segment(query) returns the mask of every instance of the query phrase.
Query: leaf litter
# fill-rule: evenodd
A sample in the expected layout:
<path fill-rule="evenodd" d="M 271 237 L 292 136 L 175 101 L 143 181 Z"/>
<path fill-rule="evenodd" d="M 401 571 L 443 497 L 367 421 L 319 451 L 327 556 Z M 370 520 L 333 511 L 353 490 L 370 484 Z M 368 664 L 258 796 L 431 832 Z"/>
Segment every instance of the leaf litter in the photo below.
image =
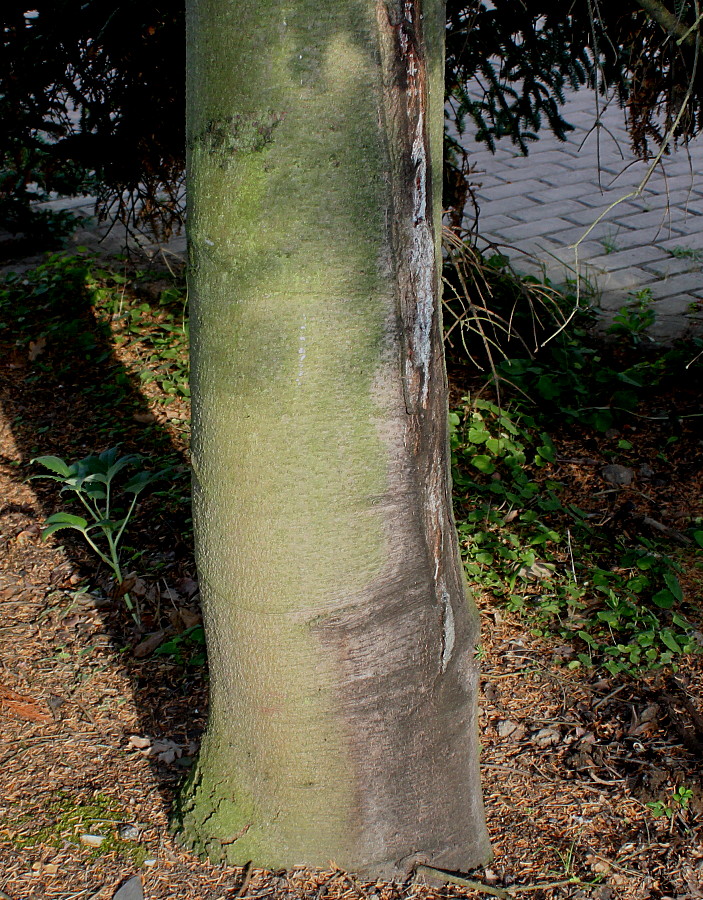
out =
<path fill-rule="evenodd" d="M 107 315 L 91 315 L 85 322 L 96 336 L 92 357 L 51 339 L 34 358 L 17 365 L 12 330 L 0 332 L 0 588 L 0 764 L 0 897 L 15 900 L 107 900 L 112 897 L 193 900 L 323 900 L 435 900 L 486 895 L 637 900 L 703 897 L 703 849 L 701 842 L 700 714 L 703 708 L 701 658 L 688 656 L 674 678 L 655 672 L 638 679 L 567 669 L 568 649 L 558 641 L 526 634 L 525 619 L 497 607 L 490 596 L 477 597 L 483 619 L 480 724 L 485 799 L 495 858 L 487 869 L 470 874 L 475 884 L 369 883 L 331 866 L 326 872 L 295 869 L 285 872 L 216 867 L 179 850 L 169 833 L 168 811 L 203 733 L 207 710 L 207 679 L 188 638 L 199 628 L 198 595 L 187 509 L 167 498 L 146 498 L 131 526 L 133 580 L 128 585 L 142 603 L 143 621 L 139 630 L 121 605 L 108 575 L 82 545 L 58 535 L 44 544 L 37 539 L 44 519 L 57 510 L 57 495 L 45 486 L 26 483 L 30 458 L 47 451 L 72 459 L 123 441 L 124 452 L 141 452 L 187 464 L 188 396 L 163 393 L 164 365 L 144 352 L 136 330 L 127 332 Z M 121 302 L 140 304 L 139 280 L 128 283 Z M 568 457 L 591 458 L 593 448 L 570 446 Z M 141 309 L 141 320 L 158 324 L 159 308 Z M 160 654 L 154 634 L 169 642 L 169 653 Z M 592 476 L 586 475 L 582 489 L 592 494 Z M 134 379 L 152 365 L 154 378 Z M 675 488 L 668 488 L 669 503 L 676 503 Z M 106 338 L 106 320 L 116 340 Z M 39 323 L 29 323 L 33 340 Z M 577 497 L 578 478 L 570 486 Z"/>

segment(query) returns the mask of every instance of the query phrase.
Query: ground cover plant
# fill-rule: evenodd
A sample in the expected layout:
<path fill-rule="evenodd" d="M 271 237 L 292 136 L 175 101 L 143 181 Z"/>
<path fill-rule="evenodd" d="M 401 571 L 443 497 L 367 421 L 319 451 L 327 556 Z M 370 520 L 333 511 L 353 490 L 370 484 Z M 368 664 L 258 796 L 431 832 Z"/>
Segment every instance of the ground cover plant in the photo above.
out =
<path fill-rule="evenodd" d="M 685 465 L 696 465 L 702 418 L 696 389 L 688 396 L 677 386 L 701 378 L 700 338 L 669 348 L 649 348 L 647 330 L 656 318 L 650 291 L 634 293 L 616 314 L 605 337 L 595 332 L 597 314 L 573 285 L 564 290 L 512 275 L 508 258 L 495 253 L 477 267 L 475 248 L 466 249 L 474 282 L 481 278 L 483 291 L 467 293 L 464 245 L 455 239 L 446 260 L 450 332 L 458 326 L 462 332 L 462 347 L 483 364 L 489 379 L 467 378 L 475 394 L 464 396 L 451 417 L 456 516 L 469 578 L 514 610 L 521 610 L 534 633 L 558 634 L 569 646 L 568 667 L 600 666 L 612 674 L 676 665 L 679 656 L 703 649 L 695 576 L 703 564 L 700 499 L 692 491 L 687 510 L 678 509 L 676 529 L 659 520 L 667 515 L 655 494 L 669 479 L 654 470 L 675 456 Z M 582 446 L 599 442 L 599 458 L 569 459 L 564 447 L 575 442 Z M 581 466 L 599 490 L 574 493 L 572 468 Z M 669 408 L 650 416 L 653 390 Z M 693 573 L 695 581 L 685 593 L 680 579 Z"/>
<path fill-rule="evenodd" d="M 553 287 L 533 283 L 502 298 L 502 319 L 521 331 L 511 348 L 511 362 L 496 357 L 500 398 L 489 376 L 467 360 L 461 339 L 450 357 L 456 515 L 467 573 L 482 614 L 482 772 L 496 862 L 472 877 L 501 896 L 632 898 L 679 896 L 701 890 L 703 852 L 700 843 L 703 680 L 700 656 L 701 522 L 700 393 L 695 343 L 661 352 L 627 333 L 592 341 L 587 316 L 572 321 L 562 338 L 534 352 L 535 330 L 514 305 L 525 298 L 544 314 L 537 336 L 548 327 L 540 297 L 559 302 Z M 168 817 L 178 785 L 196 753 L 207 707 L 207 677 L 189 518 L 187 348 L 187 300 L 181 281 L 166 271 L 135 271 L 123 261 L 107 265 L 78 253 L 8 277 L 0 287 L 0 673 L 0 779 L 0 890 L 12 898 L 112 897 L 120 882 L 137 875 L 149 898 L 300 897 L 436 900 L 482 894 L 460 885 L 441 890 L 413 883 L 368 885 L 340 871 L 274 873 L 213 867 L 179 851 L 169 836 Z M 69 530 L 41 537 L 47 519 L 69 508 L 57 482 L 29 479 L 43 470 L 30 460 L 52 454 L 68 464 L 117 447 L 151 474 L 170 466 L 170 475 L 139 496 L 120 546 L 126 592 L 139 601 L 140 623 L 127 610 L 112 570 Z M 505 261 L 487 267 L 502 281 L 508 277 Z M 468 347 L 480 364 L 483 339 Z"/>

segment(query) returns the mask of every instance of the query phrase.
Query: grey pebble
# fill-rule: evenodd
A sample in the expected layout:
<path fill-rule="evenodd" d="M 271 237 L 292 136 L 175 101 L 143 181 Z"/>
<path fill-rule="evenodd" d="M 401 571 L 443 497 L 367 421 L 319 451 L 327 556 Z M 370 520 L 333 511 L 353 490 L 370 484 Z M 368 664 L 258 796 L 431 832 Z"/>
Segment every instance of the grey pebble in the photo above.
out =
<path fill-rule="evenodd" d="M 632 469 L 618 464 L 605 465 L 601 471 L 602 478 L 610 483 L 619 486 L 627 486 L 631 484 L 634 478 L 634 473 Z"/>
<path fill-rule="evenodd" d="M 134 876 L 122 884 L 118 889 L 113 896 L 113 900 L 144 900 L 141 876 Z"/>

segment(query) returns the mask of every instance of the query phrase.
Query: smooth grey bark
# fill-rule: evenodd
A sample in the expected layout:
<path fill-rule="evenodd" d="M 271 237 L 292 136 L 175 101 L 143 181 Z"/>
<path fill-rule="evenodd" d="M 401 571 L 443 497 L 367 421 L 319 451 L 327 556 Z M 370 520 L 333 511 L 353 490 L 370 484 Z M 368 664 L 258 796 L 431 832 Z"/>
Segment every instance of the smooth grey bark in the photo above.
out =
<path fill-rule="evenodd" d="M 180 826 L 183 842 L 219 860 L 272 867 L 336 865 L 375 877 L 403 876 L 419 862 L 461 872 L 490 858 L 478 773 L 476 640 L 478 616 L 466 596 L 451 509 L 447 437 L 447 395 L 439 306 L 439 249 L 444 5 L 436 0 L 340 0 L 325 4 L 308 0 L 188 0 L 189 247 L 191 264 L 194 515 L 198 564 L 212 681 L 210 720 L 200 758 L 181 799 Z"/>

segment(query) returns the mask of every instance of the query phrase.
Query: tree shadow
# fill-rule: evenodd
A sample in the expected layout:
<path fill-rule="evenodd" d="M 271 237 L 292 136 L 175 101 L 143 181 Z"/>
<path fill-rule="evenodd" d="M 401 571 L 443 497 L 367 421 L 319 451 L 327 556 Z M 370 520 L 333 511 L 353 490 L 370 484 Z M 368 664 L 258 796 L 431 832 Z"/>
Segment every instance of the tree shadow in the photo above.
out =
<path fill-rule="evenodd" d="M 2 451 L 13 481 L 19 485 L 46 471 L 30 462 L 37 455 L 55 455 L 70 462 L 119 444 L 121 454 L 142 454 L 146 469 L 170 468 L 168 480 L 141 498 L 125 534 L 124 570 L 134 570 L 141 590 L 142 622 L 139 628 L 128 613 L 109 572 L 76 532 L 60 531 L 52 538 L 62 545 L 66 562 L 47 577 L 48 601 L 65 611 L 99 610 L 101 632 L 109 637 L 111 662 L 128 676 L 141 734 L 153 740 L 172 740 L 184 753 L 180 760 L 151 759 L 153 776 L 168 812 L 189 757 L 204 731 L 208 676 L 204 664 L 190 666 L 187 659 L 145 654 L 142 659 L 133 652 L 148 633 L 164 631 L 175 635 L 195 619 L 198 600 L 189 511 L 190 481 L 185 439 L 165 427 L 166 415 L 180 404 L 152 413 L 136 371 L 128 369 L 116 354 L 111 330 L 95 307 L 101 291 L 113 289 L 116 304 L 137 292 L 141 314 L 164 317 L 164 288 L 182 305 L 168 272 L 156 272 L 142 279 L 127 270 L 115 280 L 89 257 L 55 255 L 34 269 L 0 280 L 0 394 L 5 420 Z M 11 516 L 36 539 L 46 518 L 57 511 L 81 512 L 72 492 L 60 494 L 60 485 L 46 479 L 32 481 L 36 506 L 2 497 L 0 516 Z M 135 316 L 125 341 L 139 334 L 139 319 Z"/>

